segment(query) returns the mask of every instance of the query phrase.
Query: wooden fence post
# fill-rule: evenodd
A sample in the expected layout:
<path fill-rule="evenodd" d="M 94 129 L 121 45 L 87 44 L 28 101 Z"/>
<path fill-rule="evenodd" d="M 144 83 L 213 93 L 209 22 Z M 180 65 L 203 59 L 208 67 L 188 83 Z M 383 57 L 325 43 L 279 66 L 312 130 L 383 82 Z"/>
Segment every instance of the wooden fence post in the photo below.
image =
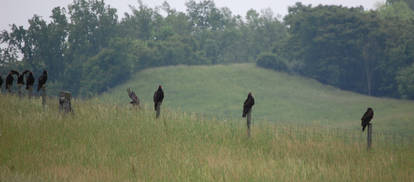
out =
<path fill-rule="evenodd" d="M 59 111 L 61 112 L 63 111 L 64 113 L 73 112 L 71 105 L 71 94 L 70 92 L 62 91 L 59 94 Z"/>
<path fill-rule="evenodd" d="M 29 99 L 31 99 L 33 94 L 33 87 L 30 86 L 28 89 L 28 95 Z"/>
<path fill-rule="evenodd" d="M 159 118 L 161 110 L 161 103 L 157 105 L 156 110 L 156 118 Z"/>
<path fill-rule="evenodd" d="M 248 137 L 250 137 L 251 127 L 251 109 L 247 114 L 247 133 Z"/>
<path fill-rule="evenodd" d="M 41 89 L 42 104 L 43 107 L 45 107 L 46 103 L 46 89 L 44 85 Z"/>
<path fill-rule="evenodd" d="M 372 124 L 368 124 L 367 137 L 367 149 L 369 150 L 371 148 L 372 140 Z"/>
<path fill-rule="evenodd" d="M 23 96 L 22 91 L 23 84 L 18 84 L 18 96 L 21 98 Z"/>

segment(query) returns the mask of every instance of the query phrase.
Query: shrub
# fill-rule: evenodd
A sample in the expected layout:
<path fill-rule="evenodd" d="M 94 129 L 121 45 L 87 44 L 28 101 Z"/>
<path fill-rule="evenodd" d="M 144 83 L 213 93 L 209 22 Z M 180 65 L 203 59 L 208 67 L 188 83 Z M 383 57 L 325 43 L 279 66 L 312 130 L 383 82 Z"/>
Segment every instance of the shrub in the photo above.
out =
<path fill-rule="evenodd" d="M 263 53 L 258 56 L 258 58 L 256 64 L 261 67 L 275 70 L 280 71 L 288 72 L 289 71 L 288 67 L 284 58 L 273 53 Z"/>

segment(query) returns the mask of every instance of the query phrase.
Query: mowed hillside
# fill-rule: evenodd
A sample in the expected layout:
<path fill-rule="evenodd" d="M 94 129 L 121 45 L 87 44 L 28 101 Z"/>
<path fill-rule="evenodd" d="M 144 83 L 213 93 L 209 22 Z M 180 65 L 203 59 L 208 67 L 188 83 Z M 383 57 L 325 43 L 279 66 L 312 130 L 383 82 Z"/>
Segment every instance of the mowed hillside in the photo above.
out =
<path fill-rule="evenodd" d="M 373 121 L 376 130 L 394 132 L 405 134 L 414 133 L 414 101 L 371 97 L 351 92 L 345 91 L 319 83 L 315 80 L 256 67 L 254 64 L 233 64 L 229 65 L 199 66 L 175 66 L 149 69 L 141 71 L 132 77 L 130 81 L 98 97 L 103 102 L 110 103 L 127 104 L 129 100 L 126 89 L 131 88 L 136 92 L 141 101 L 147 105 L 152 106 L 152 96 L 159 83 L 164 87 L 165 97 L 162 107 L 172 110 L 198 113 L 209 117 L 228 118 L 241 118 L 242 105 L 248 92 L 252 92 L 256 101 L 253 113 L 253 120 L 257 122 L 265 120 L 280 123 L 289 123 L 303 125 L 325 126 L 355 130 L 360 129 L 360 119 L 367 107 L 373 107 L 375 114 Z"/>

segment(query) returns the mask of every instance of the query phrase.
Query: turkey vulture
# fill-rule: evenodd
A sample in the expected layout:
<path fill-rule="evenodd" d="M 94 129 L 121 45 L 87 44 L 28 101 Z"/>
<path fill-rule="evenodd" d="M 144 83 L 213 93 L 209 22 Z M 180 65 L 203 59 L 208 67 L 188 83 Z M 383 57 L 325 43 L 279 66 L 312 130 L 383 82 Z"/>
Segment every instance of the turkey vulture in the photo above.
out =
<path fill-rule="evenodd" d="M 248 94 L 248 96 L 244 103 L 243 108 L 243 112 L 242 117 L 246 117 L 247 113 L 249 113 L 251 111 L 252 107 L 254 104 L 254 99 L 250 91 Z"/>
<path fill-rule="evenodd" d="M 362 131 L 364 131 L 366 127 L 367 126 L 371 123 L 369 123 L 373 117 L 374 113 L 372 108 L 368 108 L 364 115 L 363 115 L 361 119 Z"/>
<path fill-rule="evenodd" d="M 129 88 L 127 89 L 128 95 L 128 96 L 133 100 L 129 102 L 134 105 L 138 105 L 139 107 L 139 100 L 134 91 L 130 91 L 132 90 Z"/>
<path fill-rule="evenodd" d="M 2 87 L 3 81 L 3 79 L 0 74 L 0 92 Z"/>
<path fill-rule="evenodd" d="M 158 89 L 154 94 L 153 98 L 154 104 L 154 110 L 157 110 L 161 104 L 163 100 L 164 96 L 163 89 L 162 91 L 162 87 L 163 86 L 159 85 Z"/>
<path fill-rule="evenodd" d="M 38 86 L 37 91 L 39 92 L 42 87 L 43 87 L 47 80 L 47 72 L 45 69 L 42 74 L 38 79 Z"/>
<path fill-rule="evenodd" d="M 28 91 L 28 89 L 33 87 L 35 80 L 35 79 L 31 71 L 27 70 L 26 70 L 22 73 L 24 74 L 28 74 L 28 76 L 26 78 L 26 88 Z"/>
<path fill-rule="evenodd" d="M 13 74 L 16 74 L 16 71 L 18 75 L 18 72 L 17 71 L 11 70 L 7 76 L 6 79 L 6 91 L 7 89 L 10 93 L 12 91 L 10 90 L 14 80 Z"/>
<path fill-rule="evenodd" d="M 17 80 L 17 84 L 22 85 L 24 85 L 24 76 L 25 72 L 24 72 L 21 74 L 16 71 L 16 74 L 18 78 Z"/>

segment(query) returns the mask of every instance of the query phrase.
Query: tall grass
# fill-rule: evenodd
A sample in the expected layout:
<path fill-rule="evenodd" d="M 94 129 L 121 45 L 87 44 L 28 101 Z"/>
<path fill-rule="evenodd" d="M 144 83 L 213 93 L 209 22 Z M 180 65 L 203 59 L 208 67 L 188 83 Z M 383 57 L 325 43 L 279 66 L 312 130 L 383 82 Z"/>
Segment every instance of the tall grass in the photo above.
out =
<path fill-rule="evenodd" d="M 371 97 L 341 90 L 322 84 L 314 80 L 256 67 L 254 64 L 233 64 L 229 65 L 199 66 L 176 66 L 148 69 L 139 72 L 128 82 L 98 97 L 102 102 L 124 104 L 129 102 L 126 90 L 130 86 L 144 103 L 151 104 L 152 96 L 159 83 L 164 86 L 165 96 L 163 107 L 173 108 L 179 110 L 198 113 L 210 117 L 218 117 L 223 119 L 240 118 L 243 103 L 249 91 L 253 93 L 256 103 L 254 107 L 255 119 L 266 120 L 277 123 L 292 123 L 304 125 L 323 125 L 335 128 L 341 128 L 353 130 L 360 130 L 360 118 L 368 107 L 373 107 L 375 114 L 373 120 L 375 131 L 390 132 L 398 132 L 402 134 L 414 136 L 414 101 Z"/>
<path fill-rule="evenodd" d="M 138 110 L 126 105 L 98 104 L 98 100 L 81 101 L 76 99 L 73 104 L 75 114 L 65 115 L 58 113 L 57 100 L 49 100 L 47 106 L 42 108 L 40 99 L 27 100 L 9 96 L 0 96 L 0 181 L 414 181 L 414 143 L 410 140 L 395 144 L 386 134 L 375 132 L 372 151 L 366 151 L 365 136 L 358 131 L 330 128 L 317 125 L 305 127 L 287 124 L 276 124 L 264 121 L 254 121 L 251 138 L 247 138 L 245 121 L 240 119 L 225 120 L 203 117 L 192 113 L 178 112 L 164 109 L 161 118 L 157 120 L 151 106 Z"/>

